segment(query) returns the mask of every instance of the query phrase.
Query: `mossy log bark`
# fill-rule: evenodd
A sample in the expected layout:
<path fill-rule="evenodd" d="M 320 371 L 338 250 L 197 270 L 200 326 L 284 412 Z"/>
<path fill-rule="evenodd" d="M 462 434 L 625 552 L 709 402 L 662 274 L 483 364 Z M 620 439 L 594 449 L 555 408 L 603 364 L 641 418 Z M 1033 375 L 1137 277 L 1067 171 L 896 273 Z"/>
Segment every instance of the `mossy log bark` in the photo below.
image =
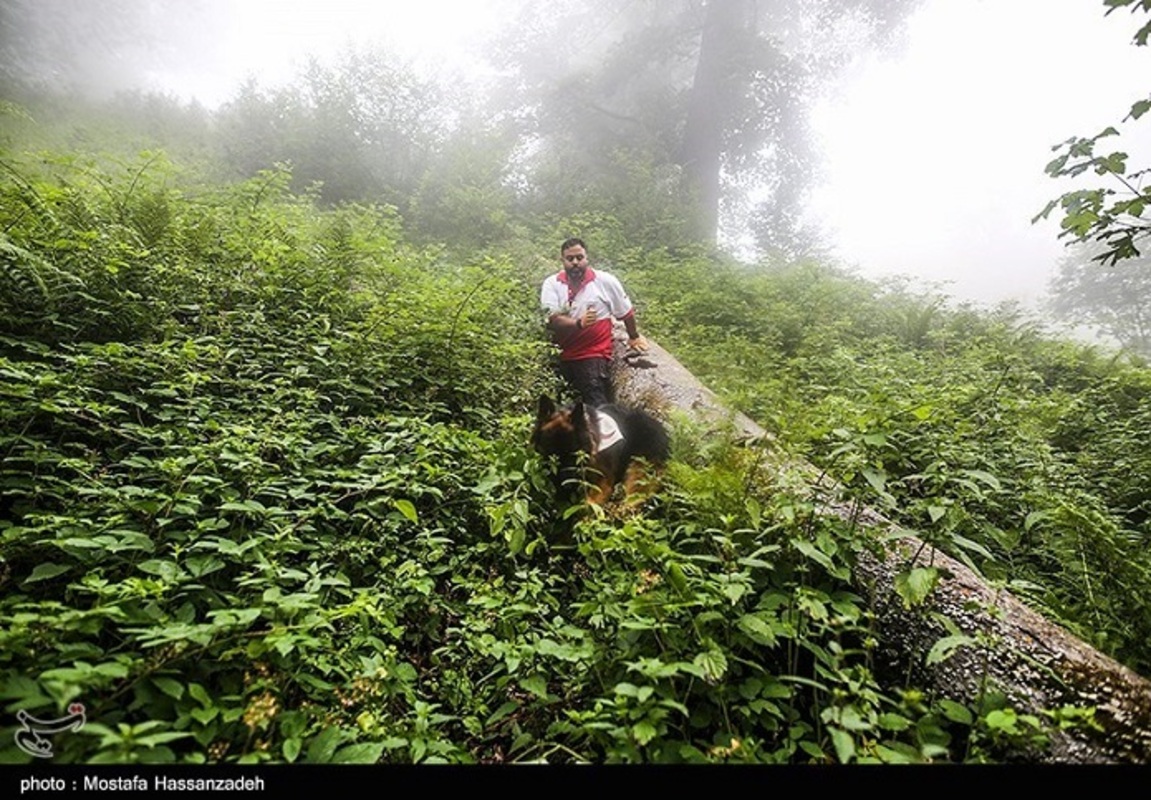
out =
<path fill-rule="evenodd" d="M 792 465 L 811 474 L 813 492 L 820 493 L 825 510 L 875 532 L 885 543 L 878 556 L 864 554 L 857 563 L 853 578 L 858 590 L 866 597 L 878 623 L 880 647 L 878 668 L 906 674 L 912 683 L 958 701 L 973 702 L 990 688 L 1004 693 L 1017 712 L 1033 714 L 1048 722 L 1047 712 L 1066 706 L 1093 707 L 1100 731 L 1079 726 L 1064 732 L 1050 725 L 1048 746 L 1040 751 L 1013 752 L 1009 757 L 1030 762 L 1088 764 L 1151 763 L 1151 682 L 1036 613 L 1006 591 L 992 587 L 963 564 L 913 537 L 886 537 L 895 526 L 875 511 L 836 500 L 832 492 L 818 487 L 815 471 L 808 465 Z M 771 448 L 771 435 L 747 416 L 725 409 L 719 398 L 654 341 L 646 354 L 627 353 L 626 337 L 617 335 L 614 377 L 617 399 L 622 403 L 642 406 L 666 418 L 674 412 L 684 413 L 696 423 L 736 433 L 751 446 Z M 896 576 L 914 565 L 939 567 L 944 577 L 922 605 L 908 610 L 894 588 Z M 941 617 L 974 641 L 930 666 L 926 658 L 932 647 L 948 634 Z"/>

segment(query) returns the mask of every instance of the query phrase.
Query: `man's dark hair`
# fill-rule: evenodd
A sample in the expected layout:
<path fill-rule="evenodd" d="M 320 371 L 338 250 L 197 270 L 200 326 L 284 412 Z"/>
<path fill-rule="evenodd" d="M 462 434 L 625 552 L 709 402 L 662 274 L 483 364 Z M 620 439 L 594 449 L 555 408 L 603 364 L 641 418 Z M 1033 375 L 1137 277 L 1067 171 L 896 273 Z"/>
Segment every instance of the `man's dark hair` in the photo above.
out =
<path fill-rule="evenodd" d="M 586 251 L 587 247 L 582 239 L 577 237 L 572 237 L 565 240 L 561 245 L 561 254 L 568 249 L 575 246 L 583 247 Z"/>

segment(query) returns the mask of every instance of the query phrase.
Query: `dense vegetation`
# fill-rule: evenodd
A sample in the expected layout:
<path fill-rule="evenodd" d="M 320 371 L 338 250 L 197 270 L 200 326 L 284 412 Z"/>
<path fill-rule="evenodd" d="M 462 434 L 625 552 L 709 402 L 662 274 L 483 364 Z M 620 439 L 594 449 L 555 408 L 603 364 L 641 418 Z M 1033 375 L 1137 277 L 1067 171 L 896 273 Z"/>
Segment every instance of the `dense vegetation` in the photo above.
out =
<path fill-rule="evenodd" d="M 0 690 L 7 710 L 50 716 L 74 700 L 86 703 L 90 724 L 60 743 L 60 761 L 389 761 L 994 760 L 998 744 L 1033 734 L 1038 720 L 1013 715 L 993 692 L 975 709 L 875 676 L 868 613 L 849 585 L 853 556 L 869 539 L 845 523 L 814 513 L 798 476 L 762 453 L 696 435 L 686 420 L 676 422 L 677 456 L 660 495 L 633 516 L 593 516 L 578 523 L 573 548 L 554 544 L 563 516 L 551 503 L 547 468 L 525 448 L 533 397 L 555 388 L 534 306 L 540 268 L 521 242 L 464 259 L 407 245 L 401 222 L 389 208 L 352 205 L 325 210 L 288 190 L 284 172 L 217 187 L 149 153 L 130 163 L 6 158 L 3 189 L 2 455 Z M 653 335 L 778 436 L 785 451 L 810 458 L 884 511 L 1029 597 L 1107 651 L 1147 670 L 1146 452 L 1148 372 L 1022 327 L 1009 315 L 955 310 L 815 264 L 749 270 L 714 257 L 611 242 Z M 7 727 L 0 738 L 5 759 L 23 759 Z"/>
<path fill-rule="evenodd" d="M 658 282 L 676 285 L 689 297 L 660 322 L 675 353 L 750 415 L 780 435 L 786 450 L 801 454 L 856 491 L 858 497 L 923 538 L 952 553 L 992 581 L 999 581 L 1098 647 L 1146 674 L 1151 668 L 1145 643 L 1150 632 L 1146 589 L 1151 561 L 1146 554 L 1151 496 L 1147 482 L 1151 374 L 1144 363 L 1051 336 L 1015 309 L 948 308 L 942 299 L 880 287 L 816 264 L 793 265 L 762 273 L 696 263 L 663 273 Z"/>

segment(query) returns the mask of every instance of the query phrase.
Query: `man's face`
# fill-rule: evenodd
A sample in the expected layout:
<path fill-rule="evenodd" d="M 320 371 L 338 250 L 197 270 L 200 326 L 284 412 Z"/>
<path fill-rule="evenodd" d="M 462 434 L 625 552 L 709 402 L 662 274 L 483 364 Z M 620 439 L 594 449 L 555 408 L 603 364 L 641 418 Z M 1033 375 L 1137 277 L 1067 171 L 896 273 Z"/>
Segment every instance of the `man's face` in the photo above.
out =
<path fill-rule="evenodd" d="M 575 245 L 562 251 L 563 266 L 569 280 L 576 282 L 582 280 L 588 265 L 587 256 L 584 246 Z"/>

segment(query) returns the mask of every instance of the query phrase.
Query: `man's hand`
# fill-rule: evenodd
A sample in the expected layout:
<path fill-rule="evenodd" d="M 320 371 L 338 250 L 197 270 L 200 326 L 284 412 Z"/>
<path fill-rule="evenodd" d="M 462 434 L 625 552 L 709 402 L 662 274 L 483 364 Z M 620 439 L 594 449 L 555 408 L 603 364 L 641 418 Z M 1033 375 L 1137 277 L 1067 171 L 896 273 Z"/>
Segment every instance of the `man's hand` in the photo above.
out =
<path fill-rule="evenodd" d="M 632 338 L 628 340 L 628 349 L 643 353 L 648 352 L 649 346 L 645 338 L 641 335 Z"/>
<path fill-rule="evenodd" d="M 579 319 L 579 328 L 587 328 L 596 322 L 598 317 L 596 310 L 594 308 L 588 307 Z"/>

